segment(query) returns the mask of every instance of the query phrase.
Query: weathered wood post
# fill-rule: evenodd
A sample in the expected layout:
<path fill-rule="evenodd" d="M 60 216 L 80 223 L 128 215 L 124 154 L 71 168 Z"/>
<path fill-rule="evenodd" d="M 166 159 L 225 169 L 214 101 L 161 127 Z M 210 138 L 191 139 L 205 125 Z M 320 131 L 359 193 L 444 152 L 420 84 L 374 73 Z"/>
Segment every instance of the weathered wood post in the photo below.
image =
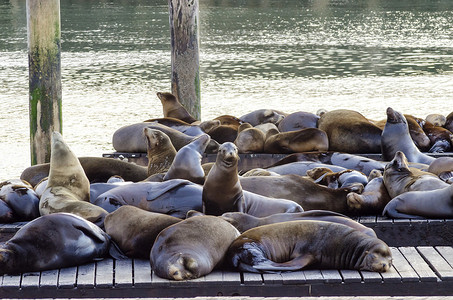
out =
<path fill-rule="evenodd" d="M 61 132 L 62 117 L 61 68 L 61 49 L 60 0 L 26 0 L 27 18 L 28 53 L 29 61 L 29 108 L 30 130 L 30 143 L 31 165 L 50 162 L 50 149 L 51 135 L 53 131 L 57 131 Z"/>
<path fill-rule="evenodd" d="M 169 18 L 171 34 L 171 63 L 172 67 L 171 86 L 172 92 L 193 117 L 200 120 L 201 116 L 200 93 L 199 62 L 199 7 L 198 0 L 169 0 Z"/>

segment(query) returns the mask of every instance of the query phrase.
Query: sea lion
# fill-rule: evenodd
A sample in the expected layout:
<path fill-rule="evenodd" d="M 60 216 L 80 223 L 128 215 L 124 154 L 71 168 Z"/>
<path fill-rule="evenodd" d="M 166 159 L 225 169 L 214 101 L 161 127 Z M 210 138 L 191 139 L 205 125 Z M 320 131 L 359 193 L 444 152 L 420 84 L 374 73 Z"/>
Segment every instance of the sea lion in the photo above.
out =
<path fill-rule="evenodd" d="M 383 160 L 388 161 L 392 160 L 398 150 L 399 151 L 403 152 L 409 162 L 414 162 L 428 164 L 428 165 L 436 158 L 434 158 L 422 153 L 415 145 L 409 133 L 408 125 L 404 115 L 394 110 L 389 106 L 386 111 L 387 115 L 387 121 L 382 134 L 381 143 Z"/>
<path fill-rule="evenodd" d="M 226 221 L 218 217 L 212 216 L 195 216 L 168 227 L 160 232 L 155 241 L 150 254 L 150 261 L 152 269 L 157 276 L 164 278 L 175 280 L 181 280 L 194 279 L 210 273 L 213 269 L 219 266 L 223 263 L 226 252 L 233 240 L 240 235 L 236 228 Z"/>
<path fill-rule="evenodd" d="M 203 202 L 203 212 L 207 214 L 216 215 L 220 215 L 225 212 L 232 211 L 237 211 L 244 212 L 259 217 L 265 216 L 276 213 L 303 211 L 302 207 L 293 201 L 287 200 L 280 197 L 271 198 L 266 195 L 250 192 L 243 191 L 240 182 L 237 169 L 237 165 L 239 158 L 237 148 L 233 143 L 225 143 L 220 146 L 215 163 L 206 177 L 203 187 L 203 192 L 202 196 Z"/>
<path fill-rule="evenodd" d="M 4 201 L 0 199 L 0 223 L 11 223 L 16 221 L 14 217 L 14 213 L 11 207 Z"/>
<path fill-rule="evenodd" d="M 276 124 L 284 118 L 287 114 L 277 110 L 269 109 L 259 109 L 241 116 L 239 119 L 243 122 L 249 123 L 253 126 L 256 126 L 260 124 L 267 123 L 272 123 Z"/>
<path fill-rule="evenodd" d="M 430 164 L 427 170 L 429 172 L 439 176 L 439 178 L 440 178 L 445 181 L 450 180 L 450 182 L 453 175 L 453 158 L 451 157 L 438 157 L 437 159 Z"/>
<path fill-rule="evenodd" d="M 384 183 L 382 174 L 379 170 L 375 170 L 371 172 L 368 178 L 368 184 L 364 188 L 363 192 L 361 193 L 352 192 L 347 195 L 347 203 L 351 211 L 356 209 L 356 210 L 360 211 L 362 215 L 366 215 L 381 214 L 384 207 L 391 199 L 389 195 L 386 187 Z"/>
<path fill-rule="evenodd" d="M 99 195 L 93 203 L 98 206 L 104 208 L 106 211 L 111 212 L 124 205 L 132 205 L 148 211 L 166 214 L 179 218 L 183 218 L 190 209 L 201 211 L 202 207 L 201 193 L 202 195 L 202 187 L 187 180 L 177 179 L 173 179 L 162 182 L 140 182 L 121 185 L 111 189 Z"/>
<path fill-rule="evenodd" d="M 339 172 L 347 169 L 346 168 L 334 165 L 317 162 L 307 161 L 299 161 L 295 162 L 266 168 L 266 170 L 282 175 L 294 174 L 302 176 L 307 176 L 307 171 L 317 167 L 327 168 L 334 172 Z"/>
<path fill-rule="evenodd" d="M 282 271 L 293 271 L 311 267 L 318 269 L 349 269 L 379 272 L 386 272 L 392 266 L 392 257 L 390 249 L 383 241 L 345 225 L 331 222 L 301 220 L 265 225 L 251 229 L 241 234 L 230 246 L 227 253 L 227 261 L 234 267 L 242 271 L 260 273 Z"/>
<path fill-rule="evenodd" d="M 119 247 L 126 256 L 136 258 L 149 259 L 151 248 L 157 236 L 161 231 L 169 226 L 182 221 L 182 219 L 159 213 L 150 212 L 130 205 L 125 205 L 110 213 L 106 217 L 104 223 L 106 232 Z"/>
<path fill-rule="evenodd" d="M 219 120 L 221 125 L 228 125 L 233 126 L 237 130 L 239 127 L 243 122 L 238 118 L 234 116 L 230 115 L 222 115 L 215 118 L 213 119 L 215 120 Z"/>
<path fill-rule="evenodd" d="M 445 125 L 443 127 L 447 129 L 451 132 L 453 132 L 453 112 L 452 112 L 448 114 L 446 118 Z"/>
<path fill-rule="evenodd" d="M 185 179 L 199 184 L 203 184 L 205 179 L 205 174 L 203 169 L 201 165 L 201 159 L 204 152 L 210 140 L 209 134 L 204 134 L 199 136 L 187 145 L 181 148 L 177 153 L 169 169 L 164 176 L 163 180 L 176 179 Z"/>
<path fill-rule="evenodd" d="M 429 148 L 430 150 L 430 140 L 429 138 L 424 131 L 423 128 L 425 125 L 425 120 L 415 117 L 411 115 L 406 114 L 404 115 L 405 117 L 408 125 L 409 131 L 409 133 L 413 141 L 417 148 L 421 151 L 428 151 Z"/>
<path fill-rule="evenodd" d="M 178 119 L 168 117 L 166 118 L 161 118 L 149 119 L 142 122 L 151 123 L 158 123 L 165 126 L 175 129 L 190 136 L 198 136 L 208 132 L 217 127 L 220 126 L 220 121 L 216 120 L 212 120 L 204 121 L 196 125 L 187 123 Z"/>
<path fill-rule="evenodd" d="M 424 191 L 411 191 L 400 194 L 391 200 L 385 207 L 383 211 L 383 215 L 386 215 L 392 218 L 447 218 L 449 219 L 453 217 L 453 185 L 449 185 L 440 189 Z"/>
<path fill-rule="evenodd" d="M 90 182 L 106 182 L 112 175 L 118 175 L 127 181 L 140 181 L 145 179 L 149 176 L 147 175 L 148 171 L 146 167 L 117 159 L 102 157 L 78 157 L 79 161 L 84 171 Z M 45 163 L 32 166 L 25 169 L 21 174 L 20 179 L 27 181 L 33 186 L 35 186 L 44 178 L 49 176 L 50 163 Z"/>
<path fill-rule="evenodd" d="M 430 153 L 441 153 L 451 151 L 453 142 L 453 133 L 446 129 L 442 127 L 438 126 L 434 126 L 432 123 L 426 122 L 423 129 L 428 137 L 432 146 L 428 151 Z"/>
<path fill-rule="evenodd" d="M 248 123 L 242 123 L 239 127 L 237 136 L 234 142 L 238 149 L 238 153 L 262 153 L 264 148 L 265 134 L 260 130 L 252 126 Z"/>
<path fill-rule="evenodd" d="M 386 165 L 383 176 L 383 180 L 389 194 L 392 199 L 405 192 L 412 191 L 416 191 L 440 189 L 449 185 L 441 180 L 439 177 L 432 173 L 422 171 L 418 169 L 409 167 L 407 160 L 403 152 L 397 151 L 394 158 Z"/>
<path fill-rule="evenodd" d="M 146 138 L 144 137 L 143 132 L 144 128 L 148 128 L 162 131 L 169 137 L 176 150 L 178 150 L 192 141 L 196 137 L 188 135 L 170 127 L 157 123 L 149 123 L 144 122 L 123 126 L 115 131 L 112 138 L 112 144 L 115 150 L 119 152 L 134 152 L 142 153 L 147 152 Z M 213 140 L 211 140 L 209 145 L 206 150 L 207 153 L 215 153 L 219 146 L 217 142 Z"/>
<path fill-rule="evenodd" d="M 76 215 L 65 213 L 56 213 L 48 215 L 42 216 L 31 221 L 18 230 L 16 234 L 2 246 L 0 248 L 0 274 L 17 274 L 27 272 L 37 272 L 45 270 L 81 265 L 97 258 L 102 258 L 107 256 L 111 245 L 109 237 L 105 232 L 95 225 Z"/>
<path fill-rule="evenodd" d="M 376 234 L 373 229 L 367 227 L 359 223 L 344 215 L 330 211 L 320 210 L 312 210 L 308 211 L 295 213 L 285 213 L 275 214 L 265 217 L 259 218 L 240 212 L 230 212 L 222 214 L 221 217 L 232 224 L 234 226 L 242 233 L 252 228 L 264 225 L 299 220 L 314 220 L 325 221 L 343 224 L 360 231 L 372 237 L 376 237 Z"/>
<path fill-rule="evenodd" d="M 443 127 L 444 126 L 446 122 L 446 118 L 444 115 L 440 114 L 435 114 L 435 113 L 433 114 L 428 114 L 425 119 L 426 121 L 434 125 L 435 126 Z"/>
<path fill-rule="evenodd" d="M 190 124 L 198 121 L 192 116 L 190 114 L 173 94 L 164 92 L 164 93 L 158 91 L 157 96 L 161 102 L 163 107 L 163 113 L 164 117 L 170 117 L 175 118 L 181 120 Z"/>
<path fill-rule="evenodd" d="M 368 179 L 366 175 L 361 172 L 354 170 L 348 169 L 337 172 L 333 172 L 328 168 L 316 168 L 307 171 L 307 176 L 313 179 L 317 183 L 324 185 L 331 188 L 341 188 L 348 187 L 352 188 L 358 184 L 365 187 L 368 183 Z"/>
<path fill-rule="evenodd" d="M 240 183 L 245 192 L 247 191 L 265 196 L 291 200 L 299 204 L 305 211 L 310 210 L 327 210 L 349 215 L 354 214 L 349 209 L 347 202 L 346 195 L 354 190 L 347 188 L 332 189 L 314 182 L 310 179 L 299 175 L 289 174 L 290 175 L 272 176 L 262 176 L 240 177 Z M 362 192 L 363 186 L 359 189 L 354 188 L 359 192 Z"/>
<path fill-rule="evenodd" d="M 264 144 L 264 153 L 293 153 L 298 152 L 321 151 L 327 151 L 329 148 L 329 140 L 325 132 L 317 128 L 307 128 L 298 130 L 278 133 L 267 137 Z"/>
<path fill-rule="evenodd" d="M 39 209 L 39 197 L 31 185 L 27 182 L 20 179 L 10 179 L 12 180 L 7 180 L 0 183 L 0 200 L 4 201 L 14 212 L 14 218 L 18 221 L 27 221 L 32 220 L 40 216 Z"/>
<path fill-rule="evenodd" d="M 144 134 L 146 138 L 147 148 L 147 153 L 148 163 L 147 167 L 148 172 L 148 176 L 158 173 L 166 172 L 170 167 L 175 157 L 177 152 L 172 143 L 169 137 L 162 131 L 149 128 L 144 128 Z"/>
<path fill-rule="evenodd" d="M 257 176 L 280 176 L 280 174 L 273 172 L 267 170 L 262 168 L 255 168 L 246 172 L 241 175 L 242 177 Z"/>
<path fill-rule="evenodd" d="M 47 187 L 43 193 L 39 202 L 39 211 L 41 215 L 46 215 L 61 212 L 73 213 L 101 227 L 102 227 L 104 218 L 108 212 L 98 206 L 94 205 L 89 202 L 90 190 L 90 183 L 78 159 L 65 142 L 59 132 L 53 132 L 51 140 L 51 146 L 50 169 Z"/>
<path fill-rule="evenodd" d="M 278 123 L 278 128 L 280 132 L 294 131 L 307 128 L 318 128 L 317 124 L 320 117 L 312 113 L 300 111 L 299 112 L 295 112 L 288 115 L 282 120 Z"/>
<path fill-rule="evenodd" d="M 340 109 L 338 110 L 329 111 L 321 115 L 318 124 L 318 128 L 327 134 L 329 142 L 329 150 L 334 151 L 350 153 L 381 153 L 381 136 L 382 130 L 358 112 L 351 110 Z"/>
<path fill-rule="evenodd" d="M 220 144 L 224 143 L 225 142 L 232 142 L 236 139 L 238 134 L 238 130 L 236 126 L 232 125 L 220 125 L 209 132 L 210 137 Z"/>

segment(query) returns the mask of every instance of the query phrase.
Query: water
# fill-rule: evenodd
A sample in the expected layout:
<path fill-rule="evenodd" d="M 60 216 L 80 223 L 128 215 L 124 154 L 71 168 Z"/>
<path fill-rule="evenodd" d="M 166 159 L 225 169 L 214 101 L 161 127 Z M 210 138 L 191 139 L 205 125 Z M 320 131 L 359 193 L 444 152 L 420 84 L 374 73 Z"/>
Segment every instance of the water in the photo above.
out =
<path fill-rule="evenodd" d="M 288 112 L 342 108 L 355 109 L 371 119 L 384 119 L 387 106 L 422 118 L 431 113 L 449 114 L 452 110 L 453 80 L 453 1 L 449 0 L 329 0 L 200 0 L 200 45 L 202 109 L 202 119 L 206 120 L 222 114 L 241 115 L 259 108 L 273 108 Z M 78 156 L 98 156 L 114 150 L 111 144 L 112 133 L 119 127 L 162 115 L 162 107 L 155 94 L 159 91 L 170 91 L 170 48 L 167 0 L 105 1 L 62 0 L 61 5 L 63 113 L 63 133 L 66 141 Z M 28 117 L 28 73 L 25 0 L 0 0 L 0 180 L 18 177 L 30 163 Z"/>

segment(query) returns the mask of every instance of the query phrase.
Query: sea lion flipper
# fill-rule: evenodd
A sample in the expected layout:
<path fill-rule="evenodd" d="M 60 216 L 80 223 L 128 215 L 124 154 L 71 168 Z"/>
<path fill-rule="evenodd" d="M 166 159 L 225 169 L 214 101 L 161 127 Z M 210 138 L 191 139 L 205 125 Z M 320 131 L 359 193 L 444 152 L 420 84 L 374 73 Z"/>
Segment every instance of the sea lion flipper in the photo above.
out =
<path fill-rule="evenodd" d="M 110 238 L 109 254 L 112 258 L 117 259 L 127 259 L 128 257 L 128 256 L 124 254 L 124 253 L 120 248 L 116 242 L 111 239 Z"/>
<path fill-rule="evenodd" d="M 269 261 L 264 261 L 253 265 L 254 268 L 262 272 L 265 271 L 294 271 L 299 270 L 314 262 L 316 260 L 312 254 L 303 254 L 289 261 L 282 263 L 277 263 Z"/>

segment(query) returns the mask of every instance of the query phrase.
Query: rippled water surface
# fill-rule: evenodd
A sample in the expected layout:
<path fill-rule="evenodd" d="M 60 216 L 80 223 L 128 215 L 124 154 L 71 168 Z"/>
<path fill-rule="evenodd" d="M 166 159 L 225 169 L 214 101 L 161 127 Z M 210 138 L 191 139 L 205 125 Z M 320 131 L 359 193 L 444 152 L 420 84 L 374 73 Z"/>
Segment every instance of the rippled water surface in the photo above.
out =
<path fill-rule="evenodd" d="M 432 112 L 447 114 L 453 110 L 453 0 L 380 1 L 376 0 L 286 0 L 224 0 L 200 1 L 200 44 L 202 119 L 206 120 L 222 114 L 241 115 L 259 108 L 275 108 L 287 112 L 342 108 L 355 109 L 371 119 L 384 119 L 387 106 L 422 118 Z M 114 131 L 122 126 L 162 115 L 162 106 L 155 95 L 156 91 L 170 91 L 170 45 L 167 1 L 103 1 L 65 0 L 61 2 L 63 114 L 63 131 L 65 139 L 78 156 L 99 156 L 112 151 L 111 138 Z M 0 139 L 0 179 L 17 177 L 30 163 L 29 155 L 27 34 L 25 0 L 0 0 Z"/>

